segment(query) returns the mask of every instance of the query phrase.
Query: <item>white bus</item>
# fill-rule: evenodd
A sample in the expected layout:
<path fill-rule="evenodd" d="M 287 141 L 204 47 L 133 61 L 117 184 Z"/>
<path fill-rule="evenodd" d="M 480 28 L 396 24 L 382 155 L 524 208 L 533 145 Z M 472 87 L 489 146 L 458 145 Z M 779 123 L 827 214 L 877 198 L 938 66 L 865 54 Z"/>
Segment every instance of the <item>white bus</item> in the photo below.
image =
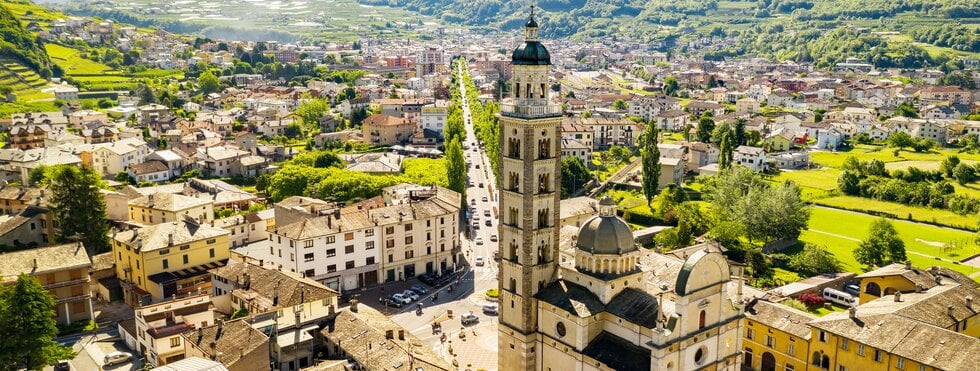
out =
<path fill-rule="evenodd" d="M 822 293 L 822 297 L 826 300 L 840 305 L 846 307 L 851 307 L 857 305 L 857 299 L 850 294 L 842 291 L 831 288 L 825 288 Z"/>

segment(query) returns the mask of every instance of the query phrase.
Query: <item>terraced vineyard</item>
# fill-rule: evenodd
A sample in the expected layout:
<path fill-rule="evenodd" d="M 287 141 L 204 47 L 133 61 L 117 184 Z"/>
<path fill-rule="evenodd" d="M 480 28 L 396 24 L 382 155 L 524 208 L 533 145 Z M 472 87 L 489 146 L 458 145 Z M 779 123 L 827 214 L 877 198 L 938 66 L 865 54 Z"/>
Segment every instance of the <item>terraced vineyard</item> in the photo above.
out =
<path fill-rule="evenodd" d="M 16 61 L 8 59 L 0 59 L 0 86 L 9 86 L 16 95 L 18 100 L 28 102 L 46 99 L 53 98 L 53 94 L 42 92 L 41 89 L 48 85 L 48 82 L 29 68 Z"/>

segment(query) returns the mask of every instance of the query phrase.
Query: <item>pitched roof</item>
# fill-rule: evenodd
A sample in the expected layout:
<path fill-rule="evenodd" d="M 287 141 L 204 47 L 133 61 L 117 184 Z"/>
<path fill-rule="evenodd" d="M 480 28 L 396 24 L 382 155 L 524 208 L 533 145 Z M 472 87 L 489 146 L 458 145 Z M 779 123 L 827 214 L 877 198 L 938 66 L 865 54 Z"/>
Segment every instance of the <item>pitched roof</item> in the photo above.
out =
<path fill-rule="evenodd" d="M 200 328 L 183 333 L 181 336 L 185 338 L 185 342 L 189 343 L 206 355 L 226 366 L 233 366 L 242 359 L 255 352 L 269 352 L 268 342 L 269 338 L 260 331 L 253 329 L 243 318 Z M 247 365 L 241 365 L 240 369 L 251 368 Z M 210 347 L 213 342 L 214 348 Z"/>
<path fill-rule="evenodd" d="M 204 206 L 212 203 L 211 201 L 183 195 L 180 194 L 161 192 L 156 193 L 133 199 L 127 203 L 131 206 L 135 206 L 158 210 L 170 211 L 172 212 L 185 210 L 196 207 Z"/>
<path fill-rule="evenodd" d="M 160 172 L 164 172 L 169 170 L 166 163 L 162 161 L 156 160 L 150 160 L 145 162 L 131 165 L 130 169 L 134 174 L 138 175 L 142 175 Z"/>
<path fill-rule="evenodd" d="M 296 273 L 284 272 L 259 266 L 251 263 L 245 263 L 234 260 L 229 260 L 228 264 L 222 267 L 211 270 L 213 276 L 221 277 L 235 283 L 238 288 L 234 291 L 248 292 L 259 296 L 252 299 L 262 301 L 269 310 L 281 307 L 288 307 L 304 303 L 327 299 L 336 298 L 339 294 L 335 291 L 311 279 L 303 278 Z M 244 277 L 247 273 L 249 279 L 248 286 L 245 287 Z"/>
<path fill-rule="evenodd" d="M 229 234 L 226 230 L 184 220 L 146 226 L 133 230 L 129 230 L 118 233 L 113 237 L 115 240 L 130 246 L 141 246 L 140 250 L 144 252 L 152 251 L 172 246 L 176 246 Z"/>
<path fill-rule="evenodd" d="M 747 318 L 758 322 L 800 338 L 809 339 L 812 333 L 808 323 L 817 317 L 807 313 L 791 308 L 787 306 L 762 300 L 755 299 L 746 306 L 745 314 Z"/>
<path fill-rule="evenodd" d="M 392 321 L 379 312 L 365 305 L 357 305 L 357 311 L 345 310 L 338 312 L 336 318 L 328 323 L 321 331 L 322 335 L 332 342 L 339 345 L 345 353 L 366 369 L 375 370 L 451 370 L 455 369 L 408 331 Z M 392 338 L 386 338 L 389 330 L 392 334 Z M 404 333 L 404 339 L 399 338 L 400 333 Z"/>
<path fill-rule="evenodd" d="M 81 243 L 72 243 L 4 253 L 0 254 L 0 261 L 4 261 L 0 266 L 0 277 L 15 277 L 22 273 L 33 275 L 48 272 L 90 266 L 92 263 L 85 249 Z"/>

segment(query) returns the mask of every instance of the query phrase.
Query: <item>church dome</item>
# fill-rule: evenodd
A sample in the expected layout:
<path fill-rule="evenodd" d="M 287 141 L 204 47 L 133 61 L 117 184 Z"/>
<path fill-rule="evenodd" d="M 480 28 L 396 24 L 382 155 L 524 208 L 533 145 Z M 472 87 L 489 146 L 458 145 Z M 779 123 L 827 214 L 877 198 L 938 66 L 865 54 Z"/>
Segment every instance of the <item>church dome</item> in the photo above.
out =
<path fill-rule="evenodd" d="M 632 232 L 627 223 L 615 215 L 615 202 L 608 197 L 604 197 L 600 202 L 600 215 L 593 217 L 585 222 L 579 231 L 576 246 L 579 250 L 592 254 L 619 255 L 637 250 Z"/>
<path fill-rule="evenodd" d="M 512 65 L 551 65 L 550 58 L 550 54 L 546 48 L 539 41 L 526 41 L 524 44 L 515 49 L 512 55 Z"/>

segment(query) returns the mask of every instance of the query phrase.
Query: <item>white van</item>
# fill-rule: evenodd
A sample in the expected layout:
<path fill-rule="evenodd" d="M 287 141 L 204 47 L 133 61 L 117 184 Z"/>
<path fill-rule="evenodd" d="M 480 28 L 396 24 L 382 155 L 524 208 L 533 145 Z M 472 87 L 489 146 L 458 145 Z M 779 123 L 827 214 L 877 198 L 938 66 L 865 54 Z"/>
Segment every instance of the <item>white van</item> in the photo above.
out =
<path fill-rule="evenodd" d="M 848 307 L 857 306 L 857 299 L 852 295 L 848 293 L 838 290 L 831 288 L 825 288 L 822 293 L 822 297 L 826 300 L 842 306 Z"/>

